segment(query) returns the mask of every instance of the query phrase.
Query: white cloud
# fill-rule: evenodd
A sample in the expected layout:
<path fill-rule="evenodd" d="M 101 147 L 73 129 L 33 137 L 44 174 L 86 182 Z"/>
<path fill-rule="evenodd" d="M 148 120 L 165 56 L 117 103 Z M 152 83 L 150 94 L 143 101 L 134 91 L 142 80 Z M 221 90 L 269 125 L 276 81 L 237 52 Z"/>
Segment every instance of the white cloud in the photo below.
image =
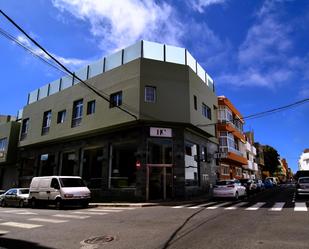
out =
<path fill-rule="evenodd" d="M 190 2 L 194 10 L 199 11 L 197 12 L 203 13 L 205 8 L 206 8 L 212 5 L 223 4 L 228 0 L 191 0 Z"/>
<path fill-rule="evenodd" d="M 164 2 L 160 4 L 153 0 L 116 0 L 118 1 L 110 0 L 53 0 L 53 5 L 62 11 L 67 11 L 77 18 L 86 22 L 90 25 L 90 34 L 99 39 L 99 47 L 105 52 L 110 52 L 127 46 L 141 39 L 157 41 L 171 44 L 178 45 L 180 40 L 183 35 L 183 26 L 176 16 L 177 14 L 171 6 Z"/>
<path fill-rule="evenodd" d="M 59 61 L 66 66 L 71 67 L 74 69 L 76 69 L 85 65 L 89 63 L 89 61 L 87 60 L 83 60 L 75 58 L 65 58 L 61 56 L 59 56 L 50 52 L 51 56 L 52 55 Z M 17 38 L 18 41 L 32 51 L 32 52 L 38 56 L 42 57 L 47 60 L 51 62 L 52 62 L 52 59 L 44 52 L 29 41 L 25 36 L 21 35 L 20 34 Z"/>

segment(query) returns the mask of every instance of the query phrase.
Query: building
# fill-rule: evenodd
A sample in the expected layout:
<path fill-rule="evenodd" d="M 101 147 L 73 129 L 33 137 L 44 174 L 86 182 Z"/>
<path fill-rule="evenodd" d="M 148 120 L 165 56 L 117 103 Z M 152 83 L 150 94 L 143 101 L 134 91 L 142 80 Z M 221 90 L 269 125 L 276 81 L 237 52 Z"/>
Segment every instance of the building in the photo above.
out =
<path fill-rule="evenodd" d="M 0 189 L 6 189 L 13 186 L 17 186 L 18 174 L 19 174 L 18 169 L 16 164 L 17 156 L 16 154 L 20 127 L 20 123 L 16 122 L 14 117 L 2 115 L 0 115 Z"/>
<path fill-rule="evenodd" d="M 248 161 L 246 157 L 245 150 L 245 143 L 246 145 L 245 137 L 243 133 L 243 126 L 244 122 L 240 113 L 234 106 L 229 99 L 224 96 L 218 96 L 218 123 L 217 128 L 219 140 L 219 158 L 220 164 L 218 174 L 219 179 L 232 179 L 234 178 L 239 179 L 243 178 L 243 170 L 248 170 Z"/>
<path fill-rule="evenodd" d="M 261 178 L 259 176 L 258 166 L 256 162 L 257 151 L 254 145 L 254 135 L 253 131 L 249 132 L 245 132 L 245 138 L 246 142 L 245 147 L 245 152 L 247 159 L 247 165 L 244 165 L 245 170 L 243 170 L 243 177 L 247 179 L 257 179 Z"/>
<path fill-rule="evenodd" d="M 298 167 L 300 171 L 307 170 L 309 170 L 309 149 L 305 149 L 301 155 L 298 163 Z"/>
<path fill-rule="evenodd" d="M 265 174 L 264 170 L 265 166 L 264 157 L 263 145 L 255 141 L 254 146 L 256 149 L 256 161 L 258 168 L 258 179 L 262 179 L 270 175 L 268 174 L 263 176 L 263 171 Z"/>
<path fill-rule="evenodd" d="M 186 49 L 141 40 L 135 44 L 79 70 L 74 78 L 65 76 L 30 93 L 27 104 L 20 113 L 21 125 L 19 148 L 19 186 L 28 187 L 32 176 L 55 175 L 80 175 L 86 180 L 96 198 L 101 198 L 147 200 L 186 197 L 208 193 L 210 187 L 216 180 L 216 161 L 213 156 L 218 150 L 218 141 L 216 137 L 217 110 L 218 106 L 212 79 Z M 85 81 L 92 89 L 79 82 L 78 77 Z"/>

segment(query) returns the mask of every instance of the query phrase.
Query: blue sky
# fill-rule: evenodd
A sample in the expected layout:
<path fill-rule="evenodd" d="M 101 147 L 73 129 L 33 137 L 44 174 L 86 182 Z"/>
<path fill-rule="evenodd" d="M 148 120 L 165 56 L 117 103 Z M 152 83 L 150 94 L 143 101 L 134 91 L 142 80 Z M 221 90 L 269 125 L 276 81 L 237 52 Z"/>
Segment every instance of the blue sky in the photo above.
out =
<path fill-rule="evenodd" d="M 15 0 L 5 1 L 1 0 L 0 8 L 4 11 L 68 67 L 74 70 L 141 39 L 155 41 L 187 48 L 215 81 L 217 94 L 227 96 L 244 116 L 288 104 L 309 97 L 309 0 L 189 0 L 185 1 L 177 0 L 156 1 L 152 0 L 51 0 Z M 62 76 L 61 73 L 48 66 L 0 35 L 0 54 L 1 86 L 0 113 L 14 115 L 27 103 L 27 93 Z M 297 161 L 302 151 L 309 146 L 309 103 L 274 115 L 246 121 L 245 129 L 255 131 L 255 140 L 263 144 L 269 144 L 277 149 L 282 158 L 286 158 L 293 171 L 297 171 Z M 32 45 L 1 16 L 0 27 L 16 37 L 27 46 Z"/>

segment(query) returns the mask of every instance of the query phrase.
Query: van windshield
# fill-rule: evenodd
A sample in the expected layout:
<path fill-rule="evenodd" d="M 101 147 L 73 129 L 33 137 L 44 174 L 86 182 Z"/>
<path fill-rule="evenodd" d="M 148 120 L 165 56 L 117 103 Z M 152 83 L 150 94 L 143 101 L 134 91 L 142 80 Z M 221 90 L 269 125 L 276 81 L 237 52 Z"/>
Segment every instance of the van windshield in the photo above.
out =
<path fill-rule="evenodd" d="M 86 186 L 83 180 L 79 178 L 59 178 L 61 186 L 64 187 L 84 187 Z"/>

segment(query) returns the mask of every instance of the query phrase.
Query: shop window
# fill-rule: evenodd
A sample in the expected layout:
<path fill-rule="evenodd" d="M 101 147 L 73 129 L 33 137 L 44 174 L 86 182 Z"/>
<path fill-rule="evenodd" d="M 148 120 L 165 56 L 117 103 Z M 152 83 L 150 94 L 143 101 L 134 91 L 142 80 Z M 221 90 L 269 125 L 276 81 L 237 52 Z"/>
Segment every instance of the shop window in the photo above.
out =
<path fill-rule="evenodd" d="M 122 144 L 113 145 L 111 149 L 112 149 L 112 162 L 110 176 L 110 186 L 114 188 L 130 188 L 135 187 L 136 183 L 136 162 L 137 158 L 135 157 L 137 150 L 137 144 L 133 143 L 128 143 Z"/>
<path fill-rule="evenodd" d="M 74 127 L 79 126 L 82 120 L 83 110 L 83 100 L 81 99 L 82 100 L 78 100 L 73 103 L 73 110 L 72 123 L 72 127 Z"/>
<path fill-rule="evenodd" d="M 155 103 L 156 101 L 156 87 L 150 86 L 146 86 L 145 89 L 145 102 L 151 103 Z"/>
<path fill-rule="evenodd" d="M 7 138 L 2 138 L 4 139 L 0 139 L 0 152 L 3 152 L 7 150 Z"/>
<path fill-rule="evenodd" d="M 58 111 L 57 120 L 58 125 L 60 123 L 64 123 L 66 118 L 66 110 L 64 110 L 59 112 Z"/>
<path fill-rule="evenodd" d="M 21 136 L 20 140 L 21 140 L 25 139 L 28 133 L 30 120 L 28 119 L 30 118 L 27 118 L 22 121 Z"/>
<path fill-rule="evenodd" d="M 150 164 L 172 164 L 173 160 L 172 153 L 172 140 L 166 139 L 152 139 L 148 141 L 148 147 L 147 162 Z"/>
<path fill-rule="evenodd" d="M 42 132 L 41 134 L 44 135 L 48 134 L 50 127 L 51 123 L 51 119 L 52 115 L 51 110 L 44 112 L 43 117 Z"/>
<path fill-rule="evenodd" d="M 67 176 L 71 176 L 75 175 L 76 160 L 76 156 L 74 152 L 73 154 L 72 152 L 70 153 L 64 153 L 62 157 L 62 164 L 61 171 L 61 175 Z"/>
<path fill-rule="evenodd" d="M 27 176 L 34 176 L 35 160 L 34 158 L 22 158 L 21 161 L 21 175 L 22 177 Z"/>
<path fill-rule="evenodd" d="M 96 103 L 94 99 L 93 101 L 89 101 L 87 104 L 87 115 L 94 114 L 95 113 L 95 109 Z"/>
<path fill-rule="evenodd" d="M 107 183 L 105 178 L 105 182 L 102 177 L 103 157 L 103 148 L 101 147 L 102 148 L 88 149 L 84 150 L 83 157 L 83 163 L 82 178 L 86 181 L 89 188 L 100 188 Z"/>
<path fill-rule="evenodd" d="M 122 105 L 122 91 L 118 92 L 117 92 L 110 95 L 110 108 Z"/>
<path fill-rule="evenodd" d="M 185 147 L 186 148 L 185 153 L 185 185 L 188 186 L 198 186 L 199 184 L 199 171 L 198 152 L 198 145 L 192 143 L 186 142 Z"/>
<path fill-rule="evenodd" d="M 55 156 L 50 154 L 44 154 L 40 155 L 40 171 L 39 175 L 42 176 L 49 176 L 54 174 L 55 160 Z"/>

